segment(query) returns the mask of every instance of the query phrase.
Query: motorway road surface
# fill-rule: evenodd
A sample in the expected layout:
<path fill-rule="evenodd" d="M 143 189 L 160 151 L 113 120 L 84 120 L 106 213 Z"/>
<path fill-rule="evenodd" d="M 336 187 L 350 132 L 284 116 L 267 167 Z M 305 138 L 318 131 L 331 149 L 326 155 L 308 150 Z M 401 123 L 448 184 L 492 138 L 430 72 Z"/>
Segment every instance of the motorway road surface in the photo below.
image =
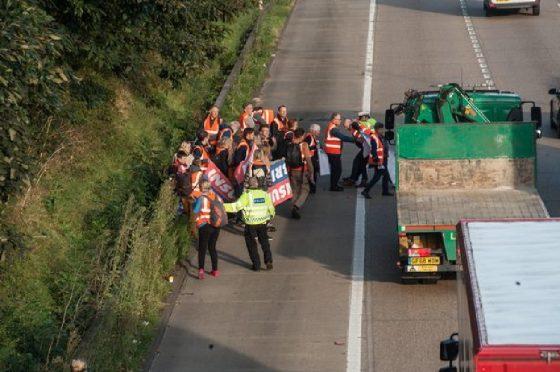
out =
<path fill-rule="evenodd" d="M 450 280 L 424 286 L 402 286 L 395 268 L 396 218 L 394 197 L 381 197 L 379 188 L 372 190 L 373 200 L 360 201 L 354 188 L 338 193 L 327 192 L 327 179 L 322 179 L 319 193 L 308 201 L 300 221 L 290 220 L 287 206 L 279 207 L 272 244 L 275 268 L 272 272 L 253 273 L 249 269 L 249 261 L 240 231 L 223 231 L 218 244 L 222 277 L 199 281 L 189 277 L 179 297 L 151 371 L 345 371 L 347 367 L 347 343 L 356 207 L 365 201 L 365 221 L 358 217 L 358 223 L 365 224 L 365 273 L 361 349 L 358 353 L 363 371 L 433 371 L 443 365 L 438 359 L 438 342 L 457 329 L 455 282 Z M 474 84 L 494 82 L 497 88 L 519 92 L 526 99 L 534 100 L 543 107 L 545 138 L 539 140 L 538 186 L 551 215 L 560 217 L 560 139 L 553 138 L 548 126 L 548 88 L 560 85 L 559 8 L 554 1 L 542 1 L 541 17 L 510 13 L 490 18 L 483 17 L 481 0 L 437 0 L 299 0 L 290 19 L 271 70 L 260 96 L 267 108 L 286 103 L 290 117 L 300 117 L 304 126 L 317 122 L 324 126 L 333 110 L 354 116 L 363 106 L 364 77 L 370 10 L 375 9 L 373 60 L 372 110 L 379 120 L 390 103 L 401 101 L 407 88 L 427 89 L 432 85 L 453 81 Z M 344 174 L 348 173 L 355 148 L 347 145 L 344 152 Z M 194 276 L 196 269 L 192 266 L 189 273 Z"/>

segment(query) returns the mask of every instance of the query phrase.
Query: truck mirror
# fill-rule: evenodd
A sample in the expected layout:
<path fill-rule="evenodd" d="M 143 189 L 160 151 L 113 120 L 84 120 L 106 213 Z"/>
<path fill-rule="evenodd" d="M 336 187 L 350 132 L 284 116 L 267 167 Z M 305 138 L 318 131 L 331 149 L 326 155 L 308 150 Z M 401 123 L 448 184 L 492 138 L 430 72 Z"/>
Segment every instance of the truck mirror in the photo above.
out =
<path fill-rule="evenodd" d="M 395 137 L 394 132 L 393 130 L 389 130 L 385 132 L 385 139 L 390 142 L 394 140 Z"/>
<path fill-rule="evenodd" d="M 439 372 L 457 372 L 457 367 L 451 366 L 447 366 L 449 367 L 444 367 L 439 369 Z"/>
<path fill-rule="evenodd" d="M 392 109 L 387 109 L 385 113 L 385 127 L 387 130 L 391 130 L 394 129 L 395 117 L 395 111 Z"/>
<path fill-rule="evenodd" d="M 535 121 L 536 123 L 537 128 L 540 128 L 542 125 L 542 112 L 541 107 L 536 106 L 531 108 L 531 121 Z"/>
<path fill-rule="evenodd" d="M 448 339 L 440 342 L 440 360 L 445 361 L 453 361 L 457 358 L 459 351 L 459 342 L 457 338 L 456 339 L 457 334 L 454 334 Z"/>
<path fill-rule="evenodd" d="M 553 88 L 549 90 L 548 93 L 548 94 L 553 95 L 559 94 L 558 93 L 557 89 Z"/>

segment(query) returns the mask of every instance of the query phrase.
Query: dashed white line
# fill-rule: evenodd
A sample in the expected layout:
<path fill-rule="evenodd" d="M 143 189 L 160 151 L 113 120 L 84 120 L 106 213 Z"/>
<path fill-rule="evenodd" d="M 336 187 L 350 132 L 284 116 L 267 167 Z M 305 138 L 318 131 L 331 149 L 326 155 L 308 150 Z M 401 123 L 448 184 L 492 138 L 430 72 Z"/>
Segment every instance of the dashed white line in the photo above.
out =
<path fill-rule="evenodd" d="M 471 18 L 468 13 L 467 0 L 459 0 L 462 13 L 465 23 L 466 29 L 470 39 L 477 62 L 478 63 L 484 80 L 484 84 L 490 89 L 495 89 L 495 83 L 490 70 L 488 64 L 481 47 L 477 33 L 475 29 Z"/>
<path fill-rule="evenodd" d="M 362 368 L 362 325 L 364 300 L 365 253 L 365 199 L 357 193 L 355 216 L 355 224 L 353 248 L 352 270 L 351 274 L 352 278 L 349 308 L 348 335 L 347 342 L 347 372 L 359 372 Z M 362 111 L 370 112 L 371 106 L 371 95 L 373 79 L 373 53 L 376 0 L 370 0 L 369 9 L 368 31 L 367 40 L 363 92 Z"/>

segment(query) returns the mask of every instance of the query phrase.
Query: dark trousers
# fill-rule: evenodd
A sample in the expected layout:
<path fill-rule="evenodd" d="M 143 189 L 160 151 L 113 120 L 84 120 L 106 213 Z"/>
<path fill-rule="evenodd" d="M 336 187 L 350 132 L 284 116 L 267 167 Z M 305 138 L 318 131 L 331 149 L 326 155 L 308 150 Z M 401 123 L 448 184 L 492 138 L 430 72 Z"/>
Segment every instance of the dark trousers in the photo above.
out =
<path fill-rule="evenodd" d="M 360 176 L 362 177 L 362 182 L 367 182 L 368 177 L 367 172 L 367 166 L 368 158 L 364 158 L 361 149 L 360 152 L 356 154 L 352 164 L 352 172 L 350 178 L 352 180 L 356 183 Z"/>
<path fill-rule="evenodd" d="M 375 168 L 375 172 L 373 177 L 368 183 L 365 189 L 364 190 L 365 193 L 369 193 L 369 192 L 374 185 L 382 178 L 382 192 L 384 193 L 388 193 L 388 190 L 389 174 L 387 169 L 385 165 L 384 169 L 380 169 L 377 167 Z"/>
<path fill-rule="evenodd" d="M 336 188 L 338 185 L 339 180 L 342 172 L 341 155 L 342 154 L 327 154 L 330 167 L 330 185 L 331 189 Z"/>
<path fill-rule="evenodd" d="M 268 239 L 267 228 L 267 224 L 254 225 L 250 225 L 246 224 L 244 233 L 247 249 L 254 268 L 258 270 L 260 269 L 261 263 L 257 243 L 257 239 L 260 244 L 263 252 L 265 265 L 267 263 L 272 263 L 272 255 Z"/>
<path fill-rule="evenodd" d="M 207 250 L 210 254 L 212 265 L 212 270 L 218 270 L 218 258 L 216 249 L 216 245 L 218 237 L 219 237 L 220 229 L 210 225 L 211 224 L 206 224 L 199 228 L 199 236 L 198 253 L 199 269 L 204 269 L 206 253 Z"/>
<path fill-rule="evenodd" d="M 314 174 L 312 175 L 314 182 L 314 183 L 309 185 L 310 189 L 310 191 L 312 194 L 316 193 L 316 186 L 320 171 L 319 164 L 318 155 L 314 155 L 312 158 L 312 162 L 314 170 Z"/>

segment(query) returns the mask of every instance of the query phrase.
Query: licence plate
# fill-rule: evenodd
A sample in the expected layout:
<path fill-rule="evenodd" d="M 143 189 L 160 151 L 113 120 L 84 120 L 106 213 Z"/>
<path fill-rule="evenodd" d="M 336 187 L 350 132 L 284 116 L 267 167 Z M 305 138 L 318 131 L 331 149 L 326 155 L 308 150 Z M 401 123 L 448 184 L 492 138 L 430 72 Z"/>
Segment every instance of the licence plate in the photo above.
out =
<path fill-rule="evenodd" d="M 495 2 L 500 3 L 505 3 L 511 1 L 509 0 L 495 0 Z"/>
<path fill-rule="evenodd" d="M 407 265 L 407 272 L 437 272 L 438 270 L 438 266 L 436 265 Z"/>
<path fill-rule="evenodd" d="M 409 257 L 407 262 L 411 265 L 439 265 L 440 263 L 440 257 L 436 256 L 432 257 Z"/>

